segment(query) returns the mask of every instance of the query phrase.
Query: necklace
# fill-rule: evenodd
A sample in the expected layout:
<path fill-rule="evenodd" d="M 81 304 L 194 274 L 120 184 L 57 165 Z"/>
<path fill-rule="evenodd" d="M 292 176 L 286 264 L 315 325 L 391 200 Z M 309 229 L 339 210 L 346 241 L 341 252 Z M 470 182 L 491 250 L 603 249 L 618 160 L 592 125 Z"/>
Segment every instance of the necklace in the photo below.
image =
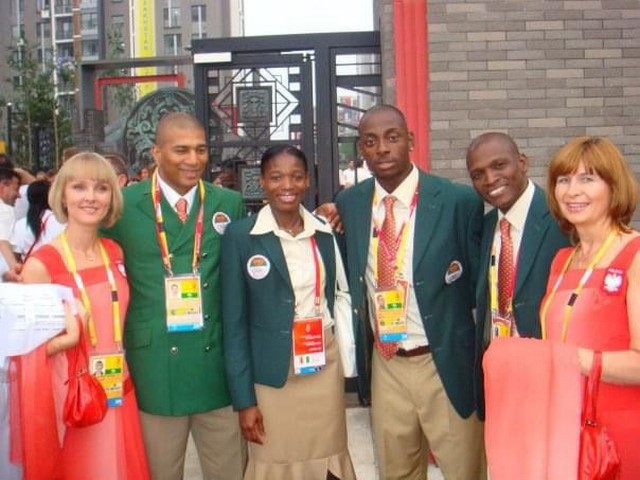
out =
<path fill-rule="evenodd" d="M 298 218 L 298 220 L 295 224 L 290 227 L 289 228 L 278 225 L 279 229 L 287 233 L 292 236 L 296 236 L 299 233 L 304 229 L 304 226 L 302 218 Z"/>

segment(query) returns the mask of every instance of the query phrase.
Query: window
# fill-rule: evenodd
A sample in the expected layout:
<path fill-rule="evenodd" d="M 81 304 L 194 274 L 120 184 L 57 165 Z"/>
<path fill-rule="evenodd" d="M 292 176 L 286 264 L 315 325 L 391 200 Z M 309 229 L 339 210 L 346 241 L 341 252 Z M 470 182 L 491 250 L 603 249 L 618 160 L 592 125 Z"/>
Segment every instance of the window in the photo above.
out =
<path fill-rule="evenodd" d="M 89 41 L 82 41 L 82 57 L 85 58 L 89 57 L 96 58 L 98 57 L 98 40 L 93 40 Z"/>
<path fill-rule="evenodd" d="M 40 64 L 44 64 L 49 65 L 52 61 L 53 58 L 52 53 L 52 49 L 50 48 L 46 48 L 43 50 L 42 48 L 38 48 L 37 53 L 38 51 L 38 61 Z"/>
<path fill-rule="evenodd" d="M 96 12 L 92 12 L 88 13 L 82 13 L 82 30 L 96 30 L 98 26 L 98 16 Z"/>
<path fill-rule="evenodd" d="M 169 28 L 180 27 L 180 6 L 177 7 L 163 8 L 164 27 Z"/>
<path fill-rule="evenodd" d="M 39 42 L 44 41 L 42 40 L 50 39 L 51 35 L 51 25 L 49 21 L 44 21 L 42 22 L 38 22 L 37 25 L 37 37 Z"/>
<path fill-rule="evenodd" d="M 111 27 L 113 34 L 121 37 L 124 36 L 125 30 L 124 15 L 113 15 L 111 18 Z"/>
<path fill-rule="evenodd" d="M 204 39 L 207 38 L 207 33 L 205 32 L 192 32 L 191 37 L 192 40 Z"/>
<path fill-rule="evenodd" d="M 20 24 L 19 26 L 15 25 L 12 26 L 12 36 L 14 40 L 23 39 L 24 39 L 25 35 L 25 28 L 24 24 Z"/>
<path fill-rule="evenodd" d="M 65 63 L 66 61 L 73 60 L 74 58 L 73 45 L 70 43 L 66 44 L 58 45 L 56 54 L 59 64 Z"/>
<path fill-rule="evenodd" d="M 164 36 L 164 50 L 166 55 L 179 55 L 182 45 L 181 34 L 168 34 Z"/>
<path fill-rule="evenodd" d="M 58 40 L 73 39 L 73 30 L 72 21 L 69 17 L 69 19 L 59 20 L 56 24 L 56 39 Z"/>
<path fill-rule="evenodd" d="M 191 5 L 191 11 L 192 23 L 202 23 L 206 22 L 206 5 Z"/>

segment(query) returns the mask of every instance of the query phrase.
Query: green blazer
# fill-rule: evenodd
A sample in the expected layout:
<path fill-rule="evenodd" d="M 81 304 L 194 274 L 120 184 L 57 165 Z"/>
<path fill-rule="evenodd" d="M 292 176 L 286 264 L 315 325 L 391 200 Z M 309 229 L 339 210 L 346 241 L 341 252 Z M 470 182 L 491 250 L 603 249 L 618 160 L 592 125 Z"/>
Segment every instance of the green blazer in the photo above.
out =
<path fill-rule="evenodd" d="M 418 205 L 416 209 L 413 260 L 413 284 L 422 321 L 431 347 L 433 358 L 447 394 L 456 411 L 463 417 L 469 417 L 474 409 L 474 345 L 475 329 L 472 311 L 474 305 L 483 212 L 483 204 L 469 187 L 420 172 Z M 372 229 L 371 214 L 375 180 L 369 179 L 343 191 L 337 196 L 336 201 L 345 229 L 344 243 L 355 323 L 356 345 L 361 400 L 368 403 L 370 396 L 370 365 L 373 337 L 370 324 L 366 291 L 365 273 Z M 454 260 L 462 265 L 462 274 L 456 281 L 445 282 L 445 275 Z"/>
<path fill-rule="evenodd" d="M 280 388 L 285 384 L 292 356 L 292 327 L 294 315 L 295 297 L 280 241 L 272 232 L 258 235 L 249 233 L 255 224 L 257 215 L 229 225 L 222 242 L 222 272 L 223 277 L 222 298 L 225 366 L 234 409 L 238 410 L 256 405 L 254 383 Z M 326 276 L 324 293 L 327 300 L 329 311 L 333 311 L 335 284 L 335 248 L 332 234 L 316 230 L 315 237 L 325 268 Z M 255 255 L 261 255 L 271 263 L 265 278 L 255 278 L 248 272 L 248 261 Z M 313 259 L 309 257 L 309 268 L 313 268 Z"/>
<path fill-rule="evenodd" d="M 104 233 L 122 246 L 131 295 L 124 330 L 124 346 L 140 409 L 154 415 L 177 416 L 193 414 L 228 406 L 230 399 L 223 367 L 221 305 L 221 289 L 219 272 L 221 235 L 213 226 L 212 217 L 222 211 L 232 220 L 243 217 L 245 212 L 242 200 L 238 193 L 205 183 L 204 216 L 202 244 L 199 266 L 201 281 L 204 321 L 204 329 L 191 332 L 167 332 L 166 323 L 164 281 L 166 274 L 162 262 L 156 234 L 153 204 L 149 180 L 123 189 L 124 209 L 121 219 Z M 161 204 L 174 274 L 191 273 L 195 223 L 200 203 L 197 193 L 187 221 L 183 226 L 172 207 L 163 199 Z"/>
<path fill-rule="evenodd" d="M 536 185 L 533 199 L 527 215 L 517 261 L 513 303 L 514 314 L 519 334 L 524 337 L 540 338 L 541 334 L 539 319 L 539 310 L 541 301 L 545 293 L 551 262 L 559 249 L 570 244 L 567 237 L 563 234 L 548 208 L 544 191 Z M 480 418 L 484 417 L 484 396 L 482 366 L 482 358 L 488 344 L 488 322 L 490 322 L 489 273 L 492 245 L 498 217 L 498 211 L 494 209 L 485 215 L 481 249 L 481 266 L 477 283 L 476 300 L 477 307 L 476 312 L 476 381 L 477 411 Z"/>

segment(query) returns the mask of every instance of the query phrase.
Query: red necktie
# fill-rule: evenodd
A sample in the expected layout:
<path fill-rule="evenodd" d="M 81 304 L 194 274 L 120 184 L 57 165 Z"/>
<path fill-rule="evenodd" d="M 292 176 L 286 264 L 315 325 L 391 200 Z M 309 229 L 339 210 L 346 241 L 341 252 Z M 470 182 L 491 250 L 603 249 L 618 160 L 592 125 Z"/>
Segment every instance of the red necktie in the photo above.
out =
<path fill-rule="evenodd" d="M 510 233 L 510 223 L 504 216 L 499 222 L 501 243 L 498 268 L 498 306 L 500 315 L 507 315 L 510 309 L 511 298 L 513 285 L 514 271 L 513 244 Z"/>
<path fill-rule="evenodd" d="M 395 196 L 387 195 L 383 200 L 385 211 L 385 215 L 382 226 L 379 232 L 377 258 L 377 288 L 382 289 L 393 288 L 396 284 L 396 263 L 397 257 L 396 230 L 395 219 L 393 211 L 393 205 L 396 200 Z M 379 351 L 382 357 L 388 360 L 393 357 L 398 349 L 398 342 L 380 342 L 378 332 L 378 324 L 376 320 L 375 325 L 375 344 Z"/>
<path fill-rule="evenodd" d="M 187 200 L 183 198 L 181 198 L 176 202 L 175 206 L 177 214 L 182 223 L 186 222 L 188 217 L 187 210 Z"/>

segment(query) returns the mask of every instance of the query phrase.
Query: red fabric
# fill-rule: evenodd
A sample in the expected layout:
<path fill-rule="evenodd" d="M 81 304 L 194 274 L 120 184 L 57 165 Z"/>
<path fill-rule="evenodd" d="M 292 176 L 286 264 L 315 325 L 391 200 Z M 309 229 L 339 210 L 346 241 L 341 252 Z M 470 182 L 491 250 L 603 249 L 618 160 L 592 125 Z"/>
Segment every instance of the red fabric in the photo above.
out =
<path fill-rule="evenodd" d="M 580 407 L 582 395 L 581 378 L 575 346 L 528 338 L 512 337 L 501 337 L 493 340 L 484 356 L 483 362 L 486 406 L 485 437 L 489 473 L 492 480 L 533 480 L 576 479 L 579 449 Z"/>
<path fill-rule="evenodd" d="M 614 260 L 609 267 L 599 268 L 594 271 L 574 305 L 567 331 L 567 343 L 594 350 L 605 352 L 628 349 L 630 344 L 630 334 L 627 313 L 626 299 L 628 284 L 626 271 L 640 249 L 640 237 L 631 240 Z M 621 480 L 638 480 L 640 476 L 640 386 L 624 386 L 601 382 L 597 406 L 597 418 L 600 424 L 604 425 L 616 445 L 621 459 Z M 580 270 L 568 270 L 549 308 L 547 326 L 548 337 L 552 340 L 559 340 L 561 335 L 563 311 L 569 296 L 576 286 L 584 271 Z M 572 249 L 563 249 L 557 255 L 553 263 L 548 285 L 554 285 L 564 264 Z"/>
<path fill-rule="evenodd" d="M 125 394 L 123 407 L 110 407 L 105 418 L 100 424 L 82 428 L 65 428 L 61 421 L 61 408 L 66 394 L 67 364 L 67 352 L 46 358 L 44 346 L 13 361 L 19 373 L 12 385 L 12 412 L 21 414 L 12 416 L 12 454 L 22 460 L 25 480 L 53 480 L 60 478 L 67 480 L 147 480 L 149 476 L 138 415 L 137 403 L 132 389 Z M 95 348 L 87 347 L 90 354 L 102 354 L 115 351 L 110 288 L 104 266 L 100 265 L 79 271 L 91 302 L 91 312 L 96 325 L 98 343 Z M 74 282 L 57 250 L 48 244 L 33 253 L 47 268 L 53 283 L 71 286 L 78 297 Z M 129 295 L 127 282 L 123 274 L 121 250 L 114 241 L 102 240 L 113 265 L 112 270 L 118 288 L 121 320 L 125 318 Z M 125 378 L 129 378 L 125 364 Z"/>
<path fill-rule="evenodd" d="M 398 245 L 396 242 L 396 226 L 393 208 L 396 199 L 393 195 L 388 195 L 383 198 L 385 210 L 385 215 L 378 239 L 377 264 L 377 284 L 378 288 L 393 288 L 396 284 L 397 251 Z M 375 337 L 375 344 L 382 357 L 388 360 L 393 357 L 398 349 L 398 342 L 380 342 L 378 333 L 377 322 L 376 320 Z"/>

